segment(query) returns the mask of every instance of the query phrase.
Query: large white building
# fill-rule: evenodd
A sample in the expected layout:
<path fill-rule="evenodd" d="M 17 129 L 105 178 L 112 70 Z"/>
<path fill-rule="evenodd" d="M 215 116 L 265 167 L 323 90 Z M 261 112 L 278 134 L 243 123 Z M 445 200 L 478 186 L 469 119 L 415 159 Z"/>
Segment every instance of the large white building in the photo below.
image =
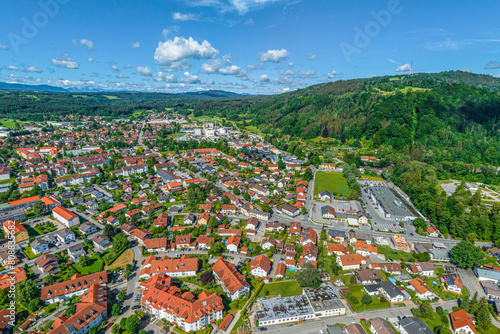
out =
<path fill-rule="evenodd" d="M 57 206 L 52 209 L 52 213 L 55 219 L 65 225 L 69 228 L 76 226 L 80 223 L 79 218 L 79 216 L 65 208 L 61 206 Z"/>

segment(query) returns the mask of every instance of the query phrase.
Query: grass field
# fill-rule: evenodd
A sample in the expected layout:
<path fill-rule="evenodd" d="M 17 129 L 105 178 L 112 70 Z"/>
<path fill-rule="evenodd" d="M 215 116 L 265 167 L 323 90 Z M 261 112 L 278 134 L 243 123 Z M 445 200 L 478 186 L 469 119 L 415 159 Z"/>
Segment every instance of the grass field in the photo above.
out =
<path fill-rule="evenodd" d="M 122 253 L 115 261 L 108 266 L 105 266 L 105 270 L 112 269 L 121 268 L 125 268 L 127 264 L 132 264 L 134 258 L 134 254 L 132 250 L 128 249 Z"/>
<path fill-rule="evenodd" d="M 92 256 L 89 261 L 90 265 L 83 267 L 78 263 L 73 265 L 76 271 L 77 271 L 84 276 L 89 274 L 98 272 L 102 270 L 104 263 L 104 261 L 96 256 Z"/>
<path fill-rule="evenodd" d="M 23 252 L 30 260 L 35 258 L 41 255 L 42 254 L 34 254 L 32 251 L 31 247 L 27 246 L 29 247 L 26 247 L 22 250 Z"/>
<path fill-rule="evenodd" d="M 269 296 L 276 295 L 281 295 L 281 297 L 286 297 L 300 295 L 302 294 L 302 289 L 299 285 L 295 280 L 290 280 L 286 281 L 265 284 L 261 291 L 259 293 L 258 297 L 269 295 Z"/>
<path fill-rule="evenodd" d="M 372 303 L 367 305 L 366 306 L 366 310 L 373 310 L 385 308 L 389 308 L 391 304 L 387 301 L 388 302 L 381 302 L 378 297 L 374 296 L 372 296 Z M 352 293 L 352 295 L 356 297 L 359 301 L 361 301 L 362 296 L 366 293 L 363 289 L 363 287 L 359 285 L 354 285 L 349 288 Z M 356 305 L 352 305 L 354 304 L 350 303 L 353 308 L 355 312 L 363 312 L 365 309 L 365 305 L 360 302 L 359 303 Z"/>
<path fill-rule="evenodd" d="M 390 259 L 400 261 L 401 257 L 404 261 L 408 261 L 411 256 L 411 253 L 409 253 L 393 249 L 388 246 L 384 246 L 378 245 L 377 248 L 378 253 L 386 255 L 385 256 L 387 261 L 388 260 Z M 394 255 L 393 252 L 397 252 Z"/>
<path fill-rule="evenodd" d="M 104 95 L 107 99 L 114 100 L 118 99 L 120 98 L 116 96 Z"/>
<path fill-rule="evenodd" d="M 342 175 L 342 173 L 338 172 L 316 172 L 315 181 L 315 191 L 318 195 L 322 191 L 326 190 L 334 194 L 342 195 L 347 196 L 350 190 L 347 183 L 346 179 Z"/>
<path fill-rule="evenodd" d="M 362 174 L 361 177 L 361 179 L 367 178 L 368 180 L 373 181 L 385 181 L 384 179 L 378 176 L 373 176 L 365 174 Z"/>
<path fill-rule="evenodd" d="M 88 98 L 88 96 L 86 95 L 73 95 L 74 98 L 78 98 L 79 97 L 84 98 Z"/>
<path fill-rule="evenodd" d="M 3 119 L 1 120 L 0 121 L 0 125 L 1 127 L 10 128 L 14 128 L 15 126 L 15 120 L 9 119 Z M 21 125 L 24 123 L 19 121 L 17 122 Z"/>

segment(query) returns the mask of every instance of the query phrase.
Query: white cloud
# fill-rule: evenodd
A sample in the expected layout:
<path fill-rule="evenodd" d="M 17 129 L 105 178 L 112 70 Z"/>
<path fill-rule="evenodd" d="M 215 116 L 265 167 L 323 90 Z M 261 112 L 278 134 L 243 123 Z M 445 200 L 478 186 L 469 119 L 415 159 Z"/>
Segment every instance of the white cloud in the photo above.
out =
<path fill-rule="evenodd" d="M 485 69 L 496 69 L 500 68 L 500 63 L 496 62 L 498 61 L 492 60 L 487 63 L 490 65 L 485 66 Z"/>
<path fill-rule="evenodd" d="M 411 64 L 407 64 L 409 63 L 402 65 L 397 67 L 395 71 L 398 72 L 407 72 L 411 70 L 412 69 Z"/>
<path fill-rule="evenodd" d="M 15 71 L 19 70 L 19 68 L 15 66 L 11 65 L 12 66 L 7 66 L 6 69 L 10 70 L 14 70 Z"/>
<path fill-rule="evenodd" d="M 190 73 L 186 71 L 185 74 L 184 72 L 185 78 L 180 80 L 182 81 L 181 82 L 188 84 L 196 84 L 200 83 L 200 81 L 199 77 L 195 75 L 191 75 Z"/>
<path fill-rule="evenodd" d="M 464 72 L 471 73 L 471 69 L 467 68 L 461 70 Z"/>
<path fill-rule="evenodd" d="M 500 78 L 500 74 L 498 74 L 494 77 Z"/>
<path fill-rule="evenodd" d="M 93 50 L 95 47 L 94 42 L 90 40 L 86 39 L 82 39 L 78 41 L 77 40 L 73 40 L 73 43 L 78 46 L 83 46 L 87 47 L 88 50 Z"/>
<path fill-rule="evenodd" d="M 288 62 L 288 64 L 291 68 L 292 67 L 294 66 L 294 62 Z"/>
<path fill-rule="evenodd" d="M 280 71 L 280 73 L 279 71 L 280 75 L 295 75 L 295 72 L 292 70 L 288 70 L 284 71 Z"/>
<path fill-rule="evenodd" d="M 43 71 L 41 69 L 34 66 L 29 66 L 31 67 L 26 67 L 25 70 L 29 72 L 33 72 L 40 73 Z"/>
<path fill-rule="evenodd" d="M 184 2 L 191 6 L 196 7 L 212 7 L 223 13 L 232 12 L 237 12 L 241 15 L 245 14 L 253 10 L 257 10 L 264 7 L 266 5 L 273 3 L 283 2 L 285 0 L 184 0 Z"/>
<path fill-rule="evenodd" d="M 214 74 L 231 75 L 239 77 L 246 77 L 247 75 L 246 71 L 239 67 L 235 65 L 231 65 L 227 67 L 223 67 L 222 61 L 218 59 L 212 59 L 201 65 L 200 72 L 210 74 Z M 230 59 L 228 57 L 224 57 L 226 62 L 230 62 Z"/>
<path fill-rule="evenodd" d="M 177 83 L 178 81 L 178 79 L 176 75 L 172 74 L 165 76 L 165 81 L 169 83 Z"/>
<path fill-rule="evenodd" d="M 250 71 L 254 70 L 258 67 L 255 65 L 247 65 L 247 70 Z"/>
<path fill-rule="evenodd" d="M 149 67 L 137 66 L 135 69 L 137 73 L 143 76 L 152 76 L 152 71 Z"/>
<path fill-rule="evenodd" d="M 210 74 L 218 73 L 222 66 L 222 62 L 221 61 L 217 59 L 213 59 L 206 62 L 201 65 L 200 72 Z"/>
<path fill-rule="evenodd" d="M 175 21 L 186 21 L 197 20 L 197 18 L 194 14 L 190 13 L 185 13 L 176 12 L 172 13 L 172 19 Z"/>
<path fill-rule="evenodd" d="M 129 78 L 127 75 L 123 74 L 119 74 L 117 77 L 117 78 L 122 79 Z"/>
<path fill-rule="evenodd" d="M 136 43 L 132 43 L 131 47 L 134 49 L 136 49 L 140 47 L 141 46 L 140 42 L 134 42 Z"/>
<path fill-rule="evenodd" d="M 316 71 L 314 70 L 310 71 L 301 71 L 297 72 L 297 76 L 300 78 L 311 78 L 315 77 L 316 73 Z"/>
<path fill-rule="evenodd" d="M 95 60 L 92 58 L 88 58 L 88 62 L 91 63 Z"/>
<path fill-rule="evenodd" d="M 262 76 L 261 74 L 259 81 L 262 82 L 269 82 L 270 80 L 269 76 L 265 74 L 263 74 Z"/>
<path fill-rule="evenodd" d="M 56 66 L 63 68 L 73 69 L 77 69 L 79 68 L 79 64 L 75 61 L 67 54 L 63 54 L 62 57 L 56 57 L 49 60 Z"/>
<path fill-rule="evenodd" d="M 282 49 L 280 50 L 270 50 L 266 52 L 261 55 L 261 60 L 264 62 L 278 62 L 288 57 L 289 55 L 288 51 L 286 49 Z"/>
<path fill-rule="evenodd" d="M 311 55 L 310 53 L 309 59 L 314 60 L 318 59 L 317 58 L 317 55 L 312 53 Z"/>
<path fill-rule="evenodd" d="M 400 63 L 392 59 L 387 59 L 387 61 L 388 61 L 395 64 L 400 65 Z"/>
<path fill-rule="evenodd" d="M 246 72 L 241 68 L 235 65 L 231 65 L 231 66 L 225 68 L 221 68 L 219 71 L 220 74 L 227 75 L 232 75 L 240 77 L 242 77 L 246 76 Z"/>
<path fill-rule="evenodd" d="M 119 66 L 112 64 L 114 65 L 110 65 L 114 72 L 116 73 L 120 72 L 119 68 L 117 67 Z"/>
<path fill-rule="evenodd" d="M 157 63 L 161 66 L 169 67 L 177 62 L 182 62 L 176 67 L 185 68 L 185 63 L 183 67 L 182 61 L 189 59 L 187 58 L 202 59 L 208 59 L 218 54 L 220 52 L 212 46 L 208 41 L 204 40 L 201 44 L 190 36 L 187 40 L 183 37 L 176 37 L 172 40 L 168 40 L 164 42 L 160 42 L 155 52 L 154 57 Z"/>
<path fill-rule="evenodd" d="M 334 70 L 332 71 L 331 72 L 327 74 L 327 78 L 329 79 L 333 79 L 339 74 Z"/>
<path fill-rule="evenodd" d="M 0 50 L 8 50 L 7 46 L 6 46 L 2 44 L 0 44 Z"/>

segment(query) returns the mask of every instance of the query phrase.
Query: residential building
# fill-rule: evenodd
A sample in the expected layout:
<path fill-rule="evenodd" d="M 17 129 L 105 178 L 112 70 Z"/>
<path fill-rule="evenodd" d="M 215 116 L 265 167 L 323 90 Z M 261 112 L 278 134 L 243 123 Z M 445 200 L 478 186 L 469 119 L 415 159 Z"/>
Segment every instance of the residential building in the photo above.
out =
<path fill-rule="evenodd" d="M 395 332 L 390 325 L 386 320 L 379 317 L 371 319 L 370 320 L 370 329 L 371 333 L 376 334 L 396 334 Z"/>
<path fill-rule="evenodd" d="M 465 310 L 461 309 L 450 314 L 452 328 L 454 333 L 467 334 L 476 334 L 477 332 L 473 322 L 472 318 Z"/>
<path fill-rule="evenodd" d="M 409 282 L 410 285 L 409 288 L 415 291 L 417 297 L 421 299 L 431 299 L 435 297 L 435 294 L 429 289 L 421 277 L 416 277 Z"/>
<path fill-rule="evenodd" d="M 190 258 L 184 255 L 180 258 L 176 259 L 172 259 L 166 256 L 159 258 L 153 255 L 146 258 L 142 269 L 139 274 L 139 278 L 148 278 L 155 275 L 160 274 L 166 274 L 172 277 L 180 277 L 195 276 L 198 270 L 198 259 L 194 258 Z"/>
<path fill-rule="evenodd" d="M 396 285 L 389 281 L 382 281 L 378 283 L 380 287 L 379 290 L 380 293 L 385 296 L 385 298 L 391 302 L 392 303 L 396 303 L 403 302 L 404 298 L 404 294 L 399 289 Z"/>
<path fill-rule="evenodd" d="M 360 265 L 366 264 L 366 260 L 362 255 L 358 254 L 349 254 L 347 255 L 337 256 L 336 260 L 338 265 L 342 266 L 342 270 L 353 270 L 360 269 Z"/>
<path fill-rule="evenodd" d="M 271 262 L 269 258 L 262 254 L 250 262 L 251 272 L 253 276 L 260 277 L 264 277 L 268 275 L 270 271 L 271 267 Z"/>
<path fill-rule="evenodd" d="M 15 220 L 8 220 L 3 222 L 3 228 L 6 236 L 7 235 L 12 234 L 14 237 L 16 243 L 18 244 L 22 244 L 27 243 L 29 239 L 27 230 L 21 225 L 19 221 Z"/>
<path fill-rule="evenodd" d="M 165 319 L 172 323 L 176 323 L 183 331 L 188 332 L 201 330 L 210 324 L 223 318 L 223 312 L 224 306 L 220 295 L 206 291 L 202 292 L 197 298 L 192 293 L 188 292 L 183 293 L 176 287 L 171 285 L 170 277 L 165 274 L 160 274 L 149 279 L 146 283 L 141 285 L 144 289 L 142 296 L 142 305 L 151 315 L 159 319 Z"/>
<path fill-rule="evenodd" d="M 80 296 L 93 285 L 103 285 L 107 284 L 108 280 L 106 271 L 102 271 L 100 272 L 84 276 L 78 273 L 77 273 L 72 276 L 71 280 L 43 287 L 41 291 L 41 299 L 47 305 L 68 299 L 74 296 Z"/>
<path fill-rule="evenodd" d="M 52 209 L 52 213 L 55 219 L 63 224 L 69 228 L 76 226 L 80 223 L 79 217 L 76 214 L 61 206 L 57 206 Z"/>
<path fill-rule="evenodd" d="M 75 240 L 75 233 L 69 229 L 62 229 L 64 230 L 59 230 L 56 235 L 57 238 L 61 243 L 66 244 L 67 244 Z"/>
<path fill-rule="evenodd" d="M 399 324 L 398 329 L 401 334 L 433 334 L 433 332 L 420 318 L 412 317 L 407 317 L 400 320 L 399 319 Z"/>
<path fill-rule="evenodd" d="M 247 282 L 246 277 L 237 270 L 234 264 L 220 258 L 214 265 L 212 269 L 214 276 L 226 294 L 231 300 L 235 300 L 248 294 L 250 290 L 250 284 Z"/>

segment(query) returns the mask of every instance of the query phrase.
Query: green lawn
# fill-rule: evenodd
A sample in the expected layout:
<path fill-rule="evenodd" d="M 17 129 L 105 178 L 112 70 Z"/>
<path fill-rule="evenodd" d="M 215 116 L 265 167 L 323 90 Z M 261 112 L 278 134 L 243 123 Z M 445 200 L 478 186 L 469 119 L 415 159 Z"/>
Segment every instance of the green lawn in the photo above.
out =
<path fill-rule="evenodd" d="M 349 289 L 352 293 L 352 295 L 358 299 L 359 303 L 355 305 L 354 305 L 350 301 L 350 303 L 352 307 L 355 312 L 361 312 L 365 311 L 365 305 L 361 303 L 361 299 L 364 294 L 367 293 L 363 290 L 363 286 L 359 285 L 353 285 L 349 287 Z M 381 302 L 378 296 L 372 296 L 372 303 L 367 305 L 366 306 L 366 310 L 373 310 L 385 308 L 389 308 L 390 306 L 390 302 Z"/>
<path fill-rule="evenodd" d="M 385 181 L 384 179 L 378 176 L 373 176 L 362 173 L 360 179 L 362 179 L 366 178 L 371 181 Z"/>
<path fill-rule="evenodd" d="M 331 192 L 332 194 L 336 194 L 346 196 L 348 195 L 350 190 L 346 180 L 342 175 L 342 173 L 338 172 L 316 172 L 315 181 L 315 191 L 318 195 L 320 192 L 325 190 Z"/>
<path fill-rule="evenodd" d="M 260 292 L 258 297 L 269 295 L 281 295 L 281 297 L 286 297 L 300 295 L 302 294 L 302 289 L 299 285 L 295 280 L 288 280 L 286 281 L 278 282 L 265 284 L 263 288 Z"/>
<path fill-rule="evenodd" d="M 0 126 L 3 127 L 10 128 L 14 128 L 15 126 L 15 122 L 17 121 L 10 119 L 4 119 L 0 120 Z M 22 125 L 23 123 L 24 122 L 18 121 L 19 125 Z"/>
<path fill-rule="evenodd" d="M 15 178 L 9 178 L 11 179 L 0 180 L 0 184 L 4 184 L 11 183 L 15 181 Z"/>
<path fill-rule="evenodd" d="M 378 253 L 386 255 L 385 256 L 387 261 L 388 260 L 390 259 L 400 261 L 401 258 L 405 261 L 407 262 L 411 256 L 411 253 L 409 253 L 393 249 L 388 246 L 384 246 L 378 245 L 377 248 Z M 393 252 L 397 252 L 394 255 Z"/>
<path fill-rule="evenodd" d="M 85 267 L 82 267 L 80 263 L 75 264 L 73 265 L 74 269 L 84 276 L 89 274 L 98 272 L 102 270 L 104 264 L 103 260 L 102 260 L 96 256 L 94 256 L 90 258 L 89 265 Z"/>
<path fill-rule="evenodd" d="M 29 247 L 26 247 L 22 250 L 25 255 L 30 259 L 33 259 L 41 255 L 42 254 L 34 254 L 31 249 L 31 247 L 27 246 Z"/>
<path fill-rule="evenodd" d="M 106 97 L 108 99 L 113 100 L 118 99 L 120 98 L 116 96 L 104 95 L 104 97 Z"/>

